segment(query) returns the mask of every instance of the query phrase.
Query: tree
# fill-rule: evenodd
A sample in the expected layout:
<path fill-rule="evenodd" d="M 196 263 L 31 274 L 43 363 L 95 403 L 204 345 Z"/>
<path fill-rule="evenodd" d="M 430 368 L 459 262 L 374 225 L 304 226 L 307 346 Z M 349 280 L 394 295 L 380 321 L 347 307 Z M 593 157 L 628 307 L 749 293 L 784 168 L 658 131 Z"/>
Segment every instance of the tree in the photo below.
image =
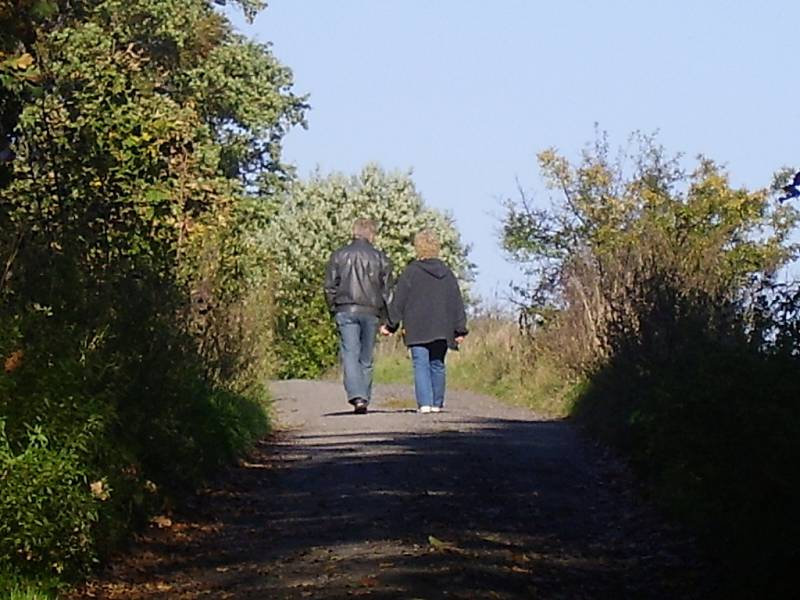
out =
<path fill-rule="evenodd" d="M 608 356 L 614 343 L 611 333 L 620 330 L 639 330 L 635 305 L 652 296 L 651 284 L 667 280 L 677 283 L 680 296 L 709 295 L 727 303 L 737 303 L 794 256 L 796 249 L 789 241 L 798 216 L 795 208 L 774 202 L 766 190 L 731 189 L 726 173 L 712 161 L 700 156 L 696 169 L 688 174 L 681 166 L 681 156 L 668 156 L 652 137 L 634 134 L 630 145 L 639 145 L 635 153 L 623 151 L 613 159 L 604 135 L 583 152 L 581 162 L 574 166 L 552 149 L 539 153 L 539 164 L 548 187 L 561 195 L 551 209 L 535 209 L 528 198 L 507 204 L 502 243 L 509 255 L 523 266 L 534 284 L 521 290 L 525 302 L 535 310 L 558 309 L 562 323 L 570 323 L 571 339 L 575 340 L 575 364 L 582 367 Z"/>
<path fill-rule="evenodd" d="M 5 368 L 0 374 L 0 445 L 3 449 L 0 473 L 24 473 L 27 460 L 52 463 L 52 472 L 62 470 L 109 483 L 114 491 L 100 513 L 100 527 L 91 526 L 95 541 L 123 529 L 148 496 L 148 480 L 164 493 L 175 493 L 221 461 L 231 458 L 266 423 L 254 389 L 263 379 L 272 332 L 271 266 L 252 236 L 270 210 L 261 196 L 285 186 L 292 173 L 280 160 L 281 140 L 288 128 L 303 123 L 306 100 L 292 92 L 291 72 L 273 57 L 268 46 L 255 44 L 234 33 L 228 21 L 207 0 L 89 0 L 84 2 L 21 0 L 0 4 L 0 127 L 0 354 Z M 84 566 L 97 544 L 86 542 L 85 527 L 67 528 L 76 534 L 52 547 L 39 542 L 37 515 L 24 522 L 13 517 L 25 497 L 13 497 L 0 485 L 1 520 L 12 528 L 0 530 L 0 556 L 11 556 L 22 569 L 73 569 Z M 71 499 L 43 490 L 37 500 L 52 507 Z M 261 6 L 257 0 L 238 2 L 249 12 Z M 74 494 L 90 494 L 87 486 Z"/>
<path fill-rule="evenodd" d="M 799 212 L 789 203 L 781 204 L 770 191 L 732 188 L 724 168 L 701 156 L 692 172 L 683 171 L 679 157 L 669 157 L 650 137 L 634 136 L 638 149 L 612 160 L 603 137 L 585 152 L 576 166 L 551 149 L 538 156 L 547 183 L 560 194 L 552 210 L 536 210 L 527 199 L 507 206 L 503 241 L 506 249 L 540 280 L 524 291 L 534 310 L 550 308 L 554 319 L 535 342 L 536 357 L 549 352 L 578 382 L 571 414 L 591 431 L 626 453 L 658 501 L 689 524 L 728 570 L 724 589 L 733 595 L 782 597 L 791 593 L 787 585 L 797 561 L 795 506 L 800 487 L 796 472 L 800 454 L 800 397 L 797 287 L 777 281 L 775 272 L 798 254 L 792 238 Z M 788 174 L 776 176 L 772 191 L 778 190 Z"/>

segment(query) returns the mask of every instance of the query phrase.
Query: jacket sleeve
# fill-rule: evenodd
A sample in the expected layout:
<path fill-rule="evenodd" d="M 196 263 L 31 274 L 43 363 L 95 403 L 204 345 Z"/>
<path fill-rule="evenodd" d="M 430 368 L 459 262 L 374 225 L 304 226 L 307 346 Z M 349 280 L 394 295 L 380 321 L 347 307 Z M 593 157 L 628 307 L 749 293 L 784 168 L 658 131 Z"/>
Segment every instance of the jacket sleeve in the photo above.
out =
<path fill-rule="evenodd" d="M 382 313 L 388 317 L 390 304 L 392 299 L 392 288 L 393 284 L 392 275 L 393 266 L 391 261 L 384 253 L 382 255 L 380 278 L 381 291 L 383 302 Z"/>
<path fill-rule="evenodd" d="M 336 295 L 341 279 L 336 258 L 336 253 L 332 254 L 326 267 L 324 283 L 324 288 L 325 298 L 329 309 L 333 310 Z"/>
<path fill-rule="evenodd" d="M 454 331 L 455 337 L 464 336 L 468 334 L 466 313 L 462 295 L 457 281 L 454 275 L 450 278 L 451 284 L 451 305 L 453 313 Z"/>
<path fill-rule="evenodd" d="M 393 296 L 389 305 L 387 327 L 390 331 L 395 332 L 399 327 L 404 315 L 406 302 L 407 301 L 410 287 L 410 277 L 407 267 L 400 276 L 394 290 Z"/>

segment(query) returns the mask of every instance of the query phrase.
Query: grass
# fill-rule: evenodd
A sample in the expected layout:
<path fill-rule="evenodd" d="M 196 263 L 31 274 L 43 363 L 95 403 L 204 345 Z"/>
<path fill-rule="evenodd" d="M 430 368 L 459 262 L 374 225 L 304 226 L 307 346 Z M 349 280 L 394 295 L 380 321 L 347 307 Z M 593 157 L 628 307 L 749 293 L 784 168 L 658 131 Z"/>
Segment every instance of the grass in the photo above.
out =
<path fill-rule="evenodd" d="M 386 383 L 413 384 L 413 376 L 409 354 L 399 337 L 394 336 L 379 340 L 375 355 L 374 382 L 379 383 Z"/>
<path fill-rule="evenodd" d="M 6 600 L 52 600 L 56 597 L 53 590 L 60 586 L 55 579 L 49 582 L 45 581 L 28 580 L 20 575 L 4 568 L 0 568 L 0 597 Z"/>
<path fill-rule="evenodd" d="M 50 600 L 55 597 L 49 593 L 38 590 L 29 586 L 23 587 L 14 587 L 9 590 L 8 600 Z"/>
<path fill-rule="evenodd" d="M 563 369 L 559 369 L 555 361 L 540 353 L 534 354 L 528 341 L 519 332 L 515 322 L 509 319 L 494 317 L 482 317 L 471 321 L 471 332 L 458 352 L 449 352 L 447 356 L 447 374 L 448 388 L 454 390 L 468 390 L 494 396 L 501 400 L 530 408 L 543 415 L 554 417 L 567 416 L 580 383 L 567 377 Z M 376 383 L 392 383 L 413 384 L 411 360 L 400 336 L 380 339 L 376 352 L 374 379 Z M 332 378 L 340 377 L 337 369 L 327 375 Z"/>

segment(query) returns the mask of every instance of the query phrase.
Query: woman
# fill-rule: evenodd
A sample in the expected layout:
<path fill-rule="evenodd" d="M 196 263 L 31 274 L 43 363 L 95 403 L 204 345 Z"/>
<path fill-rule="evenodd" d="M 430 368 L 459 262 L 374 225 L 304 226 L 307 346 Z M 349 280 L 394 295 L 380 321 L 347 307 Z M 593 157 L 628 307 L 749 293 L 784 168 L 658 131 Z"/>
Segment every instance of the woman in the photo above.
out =
<path fill-rule="evenodd" d="M 410 352 L 413 366 L 416 398 L 419 413 L 439 412 L 443 408 L 446 383 L 445 358 L 448 348 L 456 349 L 467 334 L 464 304 L 457 281 L 452 271 L 439 259 L 440 243 L 435 233 L 429 230 L 422 230 L 416 235 L 414 242 L 417 259 L 408 265 L 399 278 L 389 310 L 389 320 L 382 330 L 385 336 L 395 332 L 402 322 L 404 329 L 404 341 Z"/>

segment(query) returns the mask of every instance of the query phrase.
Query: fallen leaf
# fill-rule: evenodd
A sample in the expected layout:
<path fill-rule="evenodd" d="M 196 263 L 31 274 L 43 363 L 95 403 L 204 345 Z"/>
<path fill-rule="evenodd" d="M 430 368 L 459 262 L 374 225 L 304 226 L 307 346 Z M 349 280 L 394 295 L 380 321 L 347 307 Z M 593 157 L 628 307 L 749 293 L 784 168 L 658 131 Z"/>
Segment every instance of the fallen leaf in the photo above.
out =
<path fill-rule="evenodd" d="M 24 355 L 24 351 L 20 349 L 13 352 L 5 359 L 4 364 L 4 369 L 6 373 L 10 373 L 14 371 L 20 367 L 22 363 Z"/>
<path fill-rule="evenodd" d="M 170 518 L 160 515 L 152 518 L 150 522 L 155 525 L 156 525 L 160 528 L 168 528 L 172 526 L 172 522 Z"/>
<path fill-rule="evenodd" d="M 523 573 L 527 574 L 528 570 L 524 568 L 520 567 L 516 565 L 511 566 L 511 571 L 517 573 Z"/>
<path fill-rule="evenodd" d="M 525 563 L 530 562 L 530 559 L 526 554 L 516 553 L 512 555 L 512 560 L 513 560 L 518 563 Z"/>
<path fill-rule="evenodd" d="M 436 550 L 457 553 L 462 554 L 465 552 L 459 548 L 454 544 L 447 542 L 445 542 L 429 534 L 428 539 L 430 546 Z"/>

